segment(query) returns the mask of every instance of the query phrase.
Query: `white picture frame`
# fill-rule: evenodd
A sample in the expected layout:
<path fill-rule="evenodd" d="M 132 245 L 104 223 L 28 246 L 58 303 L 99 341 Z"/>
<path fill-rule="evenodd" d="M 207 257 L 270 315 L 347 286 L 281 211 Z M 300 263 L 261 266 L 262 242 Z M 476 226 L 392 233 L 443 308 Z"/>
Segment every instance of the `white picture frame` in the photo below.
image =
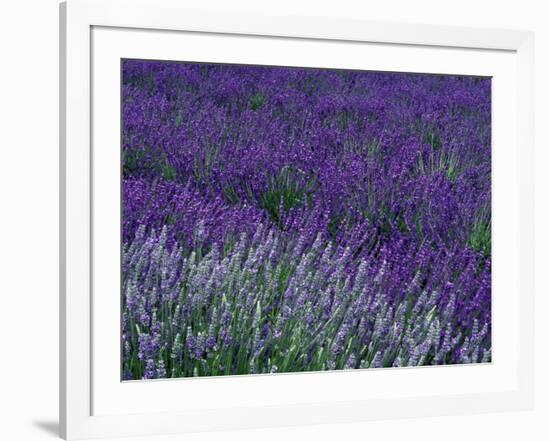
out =
<path fill-rule="evenodd" d="M 476 29 L 289 16 L 263 15 L 189 9 L 178 0 L 70 0 L 60 5 L 61 31 L 60 101 L 61 115 L 60 138 L 60 424 L 62 437 L 69 439 L 115 436 L 129 436 L 333 422 L 349 422 L 375 419 L 527 409 L 533 406 L 533 148 L 533 35 L 529 32 Z M 444 51 L 468 51 L 472 57 L 485 58 L 486 72 L 492 72 L 490 53 L 507 55 L 510 59 L 494 70 L 504 81 L 506 77 L 514 94 L 498 102 L 510 107 L 508 116 L 513 118 L 509 149 L 502 149 L 499 175 L 511 179 L 494 180 L 495 189 L 508 190 L 503 200 L 512 200 L 507 216 L 514 222 L 502 225 L 501 232 L 514 235 L 507 247 L 496 248 L 503 266 L 516 275 L 511 286 L 500 285 L 508 298 L 507 309 L 495 309 L 496 313 L 512 317 L 514 322 L 504 334 L 495 333 L 495 342 L 506 346 L 505 338 L 513 342 L 507 350 L 511 356 L 496 357 L 491 366 L 446 367 L 436 373 L 442 382 L 457 381 L 466 374 L 472 390 L 456 390 L 404 396 L 396 394 L 342 394 L 334 393 L 326 398 L 314 393 L 320 380 L 334 389 L 367 387 L 365 372 L 274 376 L 282 380 L 251 378 L 202 379 L 198 382 L 137 382 L 141 385 L 119 387 L 101 373 L 109 354 L 93 347 L 106 338 L 92 326 L 98 319 L 105 323 L 117 319 L 116 305 L 102 318 L 103 299 L 94 295 L 94 288 L 109 278 L 98 277 L 97 259 L 104 259 L 96 238 L 104 234 L 94 226 L 99 208 L 93 195 L 102 191 L 94 178 L 106 164 L 91 146 L 108 131 L 109 121 L 96 116 L 97 106 L 102 106 L 101 84 L 92 75 L 105 72 L 102 61 L 118 57 L 141 37 L 140 53 L 153 57 L 160 42 L 168 43 L 184 33 L 188 35 L 245 40 L 260 37 L 279 41 L 290 47 L 302 44 L 337 44 L 343 48 L 354 46 L 356 51 L 371 44 L 381 54 L 399 47 L 423 51 L 437 50 L 447 67 L 432 66 L 436 71 L 463 70 Z M 368 372 L 371 381 L 391 383 L 410 382 L 427 385 L 436 371 L 420 368 Z M 206 398 L 200 406 L 178 410 L 177 405 L 155 406 L 156 399 L 175 389 L 197 394 L 204 389 Z M 299 388 L 312 393 L 309 400 L 269 401 L 254 398 L 254 391 Z M 242 392 L 242 402 L 228 401 L 223 407 L 216 403 L 214 393 L 234 394 L 235 389 Z M 385 69 L 407 70 L 405 57 L 387 64 Z M 480 385 L 499 371 L 503 380 L 484 388 Z M 147 397 L 148 406 L 132 407 L 136 395 Z M 125 30 L 137 38 L 122 37 L 115 43 L 115 30 Z M 95 39 L 94 34 L 99 29 L 104 30 L 103 36 Z M 161 55 L 168 58 L 171 53 L 167 48 Z M 145 52 L 149 38 L 152 52 Z M 276 55 L 264 54 L 266 62 Z M 234 56 L 245 63 L 244 55 Z"/>

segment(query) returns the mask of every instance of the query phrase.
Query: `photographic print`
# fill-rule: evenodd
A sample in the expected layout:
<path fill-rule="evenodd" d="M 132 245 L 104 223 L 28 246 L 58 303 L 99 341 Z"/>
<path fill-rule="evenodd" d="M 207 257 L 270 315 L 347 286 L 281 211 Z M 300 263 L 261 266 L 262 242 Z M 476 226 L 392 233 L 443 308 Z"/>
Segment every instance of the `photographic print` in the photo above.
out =
<path fill-rule="evenodd" d="M 121 64 L 121 170 L 122 190 L 121 297 L 122 380 L 129 380 L 463 364 L 491 362 L 491 78 L 468 76 L 122 59 Z"/>

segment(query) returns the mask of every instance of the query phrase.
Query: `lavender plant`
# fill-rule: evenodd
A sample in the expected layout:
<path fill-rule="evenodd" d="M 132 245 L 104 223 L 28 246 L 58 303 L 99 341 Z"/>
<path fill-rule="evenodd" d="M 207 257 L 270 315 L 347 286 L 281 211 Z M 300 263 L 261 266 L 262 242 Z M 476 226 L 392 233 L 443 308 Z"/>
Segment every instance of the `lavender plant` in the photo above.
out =
<path fill-rule="evenodd" d="M 123 164 L 122 336 L 123 379 L 135 379 L 490 362 L 491 358 L 491 229 L 490 78 L 466 77 L 123 60 Z"/>

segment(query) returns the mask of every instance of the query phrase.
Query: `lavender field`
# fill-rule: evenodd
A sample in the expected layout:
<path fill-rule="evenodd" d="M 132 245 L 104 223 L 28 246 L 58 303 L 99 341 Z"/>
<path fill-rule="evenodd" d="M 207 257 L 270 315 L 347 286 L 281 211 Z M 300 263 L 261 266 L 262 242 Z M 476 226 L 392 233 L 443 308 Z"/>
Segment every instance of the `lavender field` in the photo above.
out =
<path fill-rule="evenodd" d="M 491 362 L 491 80 L 486 78 L 397 73 L 122 60 L 122 235 L 122 378 L 126 380 Z"/>

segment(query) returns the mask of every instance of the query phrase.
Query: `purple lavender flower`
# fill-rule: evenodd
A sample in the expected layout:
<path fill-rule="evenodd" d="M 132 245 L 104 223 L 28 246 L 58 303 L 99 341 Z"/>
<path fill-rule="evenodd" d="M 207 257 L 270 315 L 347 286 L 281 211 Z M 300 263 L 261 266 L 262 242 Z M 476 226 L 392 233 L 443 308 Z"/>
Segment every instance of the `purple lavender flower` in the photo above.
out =
<path fill-rule="evenodd" d="M 482 77 L 123 60 L 122 73 L 122 374 L 124 380 L 187 376 L 224 375 L 491 362 L 491 79 Z"/>

